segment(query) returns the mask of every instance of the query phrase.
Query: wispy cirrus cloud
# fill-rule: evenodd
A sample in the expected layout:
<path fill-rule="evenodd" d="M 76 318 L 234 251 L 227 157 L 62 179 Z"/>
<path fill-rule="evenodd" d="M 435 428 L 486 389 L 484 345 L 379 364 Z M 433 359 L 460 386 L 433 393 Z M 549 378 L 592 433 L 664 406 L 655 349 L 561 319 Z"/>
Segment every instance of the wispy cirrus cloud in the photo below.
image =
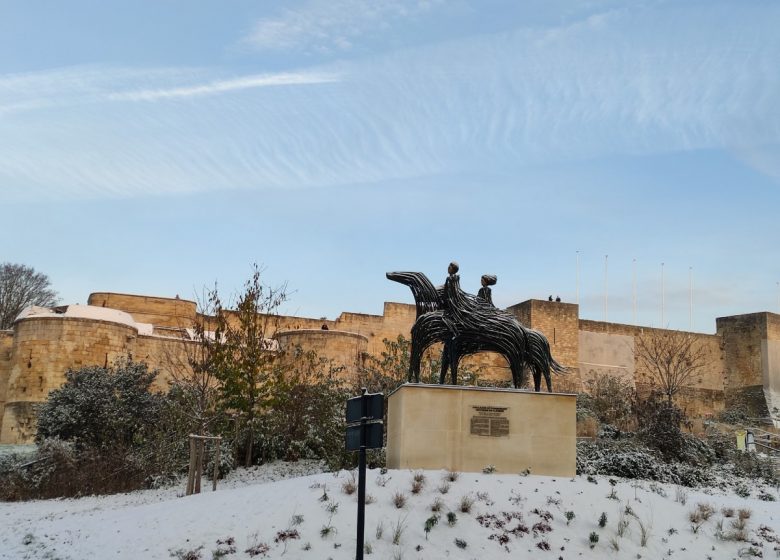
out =
<path fill-rule="evenodd" d="M 116 71 L 97 69 L 0 78 L 0 183 L 26 196 L 126 196 L 224 189 L 296 188 L 376 182 L 442 174 L 512 172 L 525 166 L 630 154 L 635 156 L 691 150 L 737 150 L 741 147 L 780 145 L 780 75 L 775 71 L 780 45 L 773 23 L 780 15 L 780 5 L 752 4 L 735 11 L 729 2 L 714 2 L 706 13 L 685 4 L 652 4 L 600 12 L 574 22 L 475 36 L 296 72 L 230 77 L 203 69 Z M 773 152 L 765 150 L 746 162 L 760 170 Z"/>
<path fill-rule="evenodd" d="M 286 9 L 275 17 L 261 19 L 255 23 L 252 30 L 242 41 L 258 50 L 284 50 L 291 49 L 310 50 L 323 52 L 349 50 L 355 38 L 366 37 L 385 31 L 395 23 L 417 17 L 444 3 L 444 0 L 311 0 L 298 9 Z"/>
<path fill-rule="evenodd" d="M 331 83 L 339 81 L 340 77 L 337 73 L 315 72 L 299 72 L 295 73 L 285 73 L 250 75 L 237 78 L 211 81 L 207 83 L 180 87 L 137 90 L 111 93 L 107 95 L 108 99 L 118 101 L 152 101 L 156 100 L 221 94 L 256 88 L 266 87 Z"/>

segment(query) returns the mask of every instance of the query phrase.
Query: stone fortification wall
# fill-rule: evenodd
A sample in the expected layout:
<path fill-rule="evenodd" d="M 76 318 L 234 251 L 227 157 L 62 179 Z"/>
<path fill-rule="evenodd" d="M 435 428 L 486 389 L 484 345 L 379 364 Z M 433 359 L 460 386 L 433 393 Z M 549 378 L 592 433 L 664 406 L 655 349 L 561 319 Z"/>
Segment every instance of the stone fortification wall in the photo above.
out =
<path fill-rule="evenodd" d="M 774 314 L 767 314 L 767 339 L 762 342 L 762 368 L 764 376 L 764 394 L 768 410 L 774 421 L 776 427 L 780 427 L 780 315 Z"/>
<path fill-rule="evenodd" d="M 126 355 L 133 345 L 137 332 L 134 328 L 123 324 L 91 319 L 60 317 L 37 317 L 16 321 L 14 331 L 0 438 L 2 443 L 21 443 L 29 441 L 34 435 L 35 404 L 44 400 L 50 391 L 64 384 L 66 369 L 110 363 L 118 357 Z"/>
<path fill-rule="evenodd" d="M 664 330 L 631 325 L 585 320 L 580 320 L 579 338 L 580 342 L 580 369 L 584 384 L 598 376 L 606 374 L 618 376 L 630 381 L 640 390 L 647 390 L 653 384 L 652 380 L 642 368 L 636 356 L 636 338 L 640 336 L 652 336 L 662 334 Z M 697 374 L 688 387 L 684 388 L 678 396 L 678 403 L 692 415 L 713 414 L 723 409 L 726 404 L 724 388 L 725 373 L 724 355 L 721 336 L 698 333 L 688 333 L 696 338 L 696 342 L 705 352 L 704 367 Z"/>
<path fill-rule="evenodd" d="M 91 293 L 88 299 L 88 305 L 121 310 L 130 314 L 136 322 L 153 324 L 157 326 L 179 328 L 191 326 L 196 318 L 196 303 L 192 301 L 174 298 L 168 298 L 105 292 Z"/>
<path fill-rule="evenodd" d="M 530 300 L 507 308 L 522 324 L 540 332 L 548 338 L 552 357 L 567 369 L 567 374 L 553 376 L 553 386 L 556 391 L 574 392 L 582 390 L 582 381 L 580 373 L 579 354 L 579 306 L 575 304 L 537 300 Z"/>
<path fill-rule="evenodd" d="M 7 388 L 11 362 L 13 339 L 13 331 L 0 331 L 0 433 L 2 433 L 2 420 L 5 403 L 7 396 Z"/>
<path fill-rule="evenodd" d="M 91 295 L 88 303 L 99 307 L 71 306 L 65 314 L 55 311 L 19 319 L 12 330 L 0 332 L 0 443 L 28 442 L 33 437 L 35 404 L 45 399 L 49 391 L 62 385 L 66 369 L 111 363 L 118 357 L 128 355 L 161 371 L 156 387 L 163 391 L 174 374 L 186 372 L 189 358 L 196 343 L 187 340 L 186 330 L 197 319 L 195 303 L 187 300 L 99 292 Z M 717 335 L 694 334 L 706 352 L 706 366 L 679 398 L 690 414 L 712 414 L 731 404 L 746 403 L 755 416 L 765 416 L 769 410 L 780 422 L 780 314 L 758 313 L 717 319 Z M 579 319 L 577 304 L 530 300 L 508 308 L 522 323 L 547 335 L 553 357 L 570 370 L 567 375 L 553 377 L 555 390 L 582 391 L 589 380 L 601 374 L 620 375 L 641 390 L 650 384 L 636 360 L 636 337 L 661 330 Z M 379 356 L 384 349 L 383 339 L 395 340 L 400 334 L 408 338 L 416 316 L 414 305 L 387 302 L 381 315 L 343 312 L 335 321 L 286 316 L 273 318 L 270 336 L 276 334 L 282 350 L 296 344 L 344 366 L 347 374 L 356 371 L 368 353 Z M 491 352 L 463 359 L 463 367 L 482 367 L 482 378 L 508 382 L 511 377 L 504 358 Z"/>
<path fill-rule="evenodd" d="M 366 352 L 368 341 L 367 337 L 353 332 L 316 329 L 297 329 L 299 330 L 283 331 L 277 332 L 276 337 L 282 351 L 290 351 L 297 346 L 306 351 L 315 351 L 318 357 L 332 361 L 335 366 L 340 366 L 344 368 L 342 374 L 344 378 L 354 379 L 358 372 L 358 368 L 363 362 Z"/>
<path fill-rule="evenodd" d="M 766 312 L 716 318 L 717 333 L 722 339 L 726 374 L 724 385 L 727 406 L 742 405 L 746 406 L 750 415 L 765 417 L 770 412 L 765 393 L 765 386 L 770 395 L 775 393 L 780 387 L 780 368 L 777 363 L 777 342 L 780 338 L 780 316 Z"/>

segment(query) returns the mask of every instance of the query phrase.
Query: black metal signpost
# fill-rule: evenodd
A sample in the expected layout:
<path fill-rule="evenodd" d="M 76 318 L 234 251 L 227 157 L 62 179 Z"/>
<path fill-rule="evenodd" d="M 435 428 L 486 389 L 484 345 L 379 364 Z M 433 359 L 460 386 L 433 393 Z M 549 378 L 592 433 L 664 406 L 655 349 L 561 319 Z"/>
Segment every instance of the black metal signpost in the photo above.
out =
<path fill-rule="evenodd" d="M 364 387 L 361 396 L 348 399 L 347 404 L 346 416 L 347 428 L 345 438 L 347 451 L 359 451 L 358 488 L 357 539 L 356 560 L 363 560 L 364 553 L 365 499 L 366 449 L 383 448 L 383 425 L 384 399 L 382 393 L 369 394 Z"/>

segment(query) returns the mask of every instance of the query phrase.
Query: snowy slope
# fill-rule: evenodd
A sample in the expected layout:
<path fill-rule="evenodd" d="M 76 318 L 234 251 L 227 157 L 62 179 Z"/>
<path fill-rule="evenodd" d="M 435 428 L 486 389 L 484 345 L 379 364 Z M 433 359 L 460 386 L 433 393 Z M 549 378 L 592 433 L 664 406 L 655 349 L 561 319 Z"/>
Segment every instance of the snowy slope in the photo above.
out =
<path fill-rule="evenodd" d="M 461 474 L 445 494 L 440 493 L 444 471 L 426 471 L 422 492 L 412 495 L 413 472 L 369 470 L 367 492 L 375 500 L 366 506 L 366 541 L 372 550 L 366 559 L 433 559 L 536 558 L 567 559 L 626 558 L 729 559 L 750 553 L 750 546 L 766 558 L 776 558 L 775 546 L 780 547 L 780 503 L 740 498 L 732 494 L 687 490 L 687 505 L 680 504 L 675 486 L 618 480 L 613 490 L 607 478 L 597 477 L 597 485 L 580 476 L 573 479 L 497 474 Z M 346 495 L 341 486 L 351 478 L 348 472 L 316 474 L 281 480 L 292 467 L 296 475 L 316 467 L 300 465 L 238 472 L 216 492 L 180 498 L 181 488 L 84 499 L 0 504 L 0 558 L 123 559 L 166 559 L 199 549 L 200 558 L 212 559 L 214 551 L 236 549 L 222 558 L 250 559 L 247 549 L 268 544 L 268 552 L 255 558 L 352 559 L 355 554 L 356 494 Z M 747 525 L 750 543 L 721 540 L 715 536 L 720 520 L 725 534 L 734 518 L 723 518 L 722 507 L 751 509 Z M 710 504 L 717 512 L 694 534 L 688 515 L 700 503 Z M 426 538 L 424 523 L 432 514 L 430 506 L 438 496 L 443 502 L 439 520 Z M 459 511 L 462 496 L 475 499 L 470 514 Z M 274 543 L 279 531 L 297 531 L 298 537 Z M 406 495 L 407 503 L 399 510 L 392 501 L 395 493 Z M 616 536 L 621 513 L 628 526 L 622 537 Z M 393 544 L 394 529 L 400 523 L 402 527 L 399 544 Z M 588 536 L 594 531 L 600 538 L 591 550 Z M 449 510 L 458 516 L 453 527 L 446 522 Z M 645 546 L 641 546 L 642 524 L 649 535 Z M 608 516 L 605 528 L 597 526 L 603 511 Z M 575 512 L 568 526 L 565 511 Z M 457 547 L 455 539 L 465 541 L 465 548 Z M 323 538 L 322 528 L 334 528 Z M 544 541 L 550 550 L 539 548 Z M 553 516 L 547 523 L 545 511 Z M 378 538 L 377 526 L 384 527 Z"/>

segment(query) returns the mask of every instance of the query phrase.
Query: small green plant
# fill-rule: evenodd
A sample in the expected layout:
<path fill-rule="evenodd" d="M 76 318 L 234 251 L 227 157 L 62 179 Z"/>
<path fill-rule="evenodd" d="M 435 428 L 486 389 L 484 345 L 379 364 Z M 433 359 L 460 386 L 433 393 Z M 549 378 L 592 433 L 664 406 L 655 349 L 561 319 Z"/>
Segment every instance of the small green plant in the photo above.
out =
<path fill-rule="evenodd" d="M 406 517 L 398 519 L 393 529 L 392 542 L 395 545 L 399 545 L 404 531 L 406 527 Z"/>
<path fill-rule="evenodd" d="M 567 525 L 569 525 L 572 520 L 576 517 L 575 513 L 572 511 L 565 511 L 564 515 L 567 521 Z"/>
<path fill-rule="evenodd" d="M 438 524 L 439 519 L 439 515 L 434 515 L 425 520 L 424 527 L 424 531 L 426 535 L 426 540 L 428 539 L 428 535 L 433 528 Z"/>
<path fill-rule="evenodd" d="M 604 528 L 606 526 L 607 522 L 607 514 L 603 511 L 601 515 L 599 518 L 598 524 L 600 528 Z"/>
<path fill-rule="evenodd" d="M 620 512 L 619 517 L 617 528 L 617 535 L 622 538 L 625 534 L 628 529 L 629 525 L 629 520 L 625 516 L 625 512 Z"/>
<path fill-rule="evenodd" d="M 669 536 L 672 536 L 678 533 L 678 531 L 676 528 L 672 527 L 673 528 L 669 528 L 667 532 Z"/>
<path fill-rule="evenodd" d="M 455 538 L 454 542 L 457 547 L 461 549 L 463 549 L 467 548 L 467 543 L 464 539 Z"/>
<path fill-rule="evenodd" d="M 329 501 L 329 497 L 327 493 L 327 488 L 323 486 L 323 494 L 319 497 L 319 501 L 321 502 L 325 502 Z"/>
<path fill-rule="evenodd" d="M 590 548 L 593 549 L 599 541 L 599 534 L 594 531 L 595 532 L 591 532 L 589 536 L 589 540 Z"/>
<path fill-rule="evenodd" d="M 304 516 L 299 514 L 296 514 L 291 517 L 290 521 L 290 525 L 293 526 L 300 526 L 304 521 Z"/>
<path fill-rule="evenodd" d="M 447 513 L 447 522 L 450 527 L 453 527 L 457 522 L 457 515 L 453 512 L 451 511 Z"/>
<path fill-rule="evenodd" d="M 652 526 L 648 523 L 644 522 L 638 517 L 635 517 L 640 529 L 640 546 L 646 547 L 648 542 L 651 535 Z"/>
<path fill-rule="evenodd" d="M 329 525 L 325 525 L 321 528 L 320 532 L 321 538 L 325 539 L 329 536 L 331 536 L 337 532 L 336 528 L 334 527 L 329 523 L 327 524 Z"/>
<path fill-rule="evenodd" d="M 338 502 L 334 502 L 330 501 L 325 505 L 325 509 L 328 513 L 333 514 L 334 514 L 338 511 L 339 504 Z"/>

